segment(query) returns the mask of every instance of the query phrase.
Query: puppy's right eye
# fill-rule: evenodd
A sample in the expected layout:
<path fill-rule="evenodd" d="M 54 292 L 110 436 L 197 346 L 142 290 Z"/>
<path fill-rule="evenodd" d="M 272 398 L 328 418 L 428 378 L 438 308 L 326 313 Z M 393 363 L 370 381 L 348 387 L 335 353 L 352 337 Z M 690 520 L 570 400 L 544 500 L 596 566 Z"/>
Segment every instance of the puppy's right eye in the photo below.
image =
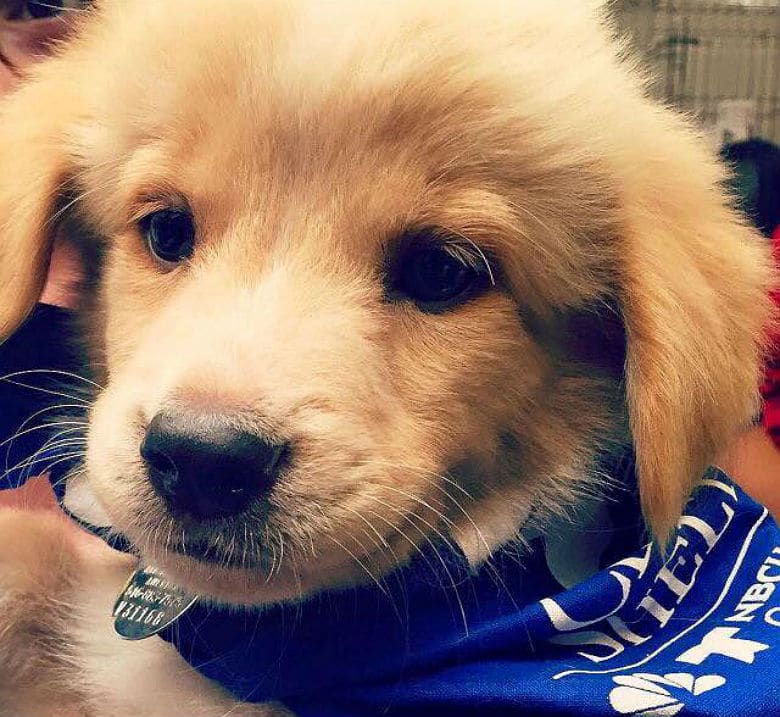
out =
<path fill-rule="evenodd" d="M 170 265 L 177 264 L 191 257 L 194 251 L 195 233 L 195 227 L 193 219 L 190 213 L 184 209 L 162 209 L 152 213 L 141 220 L 140 227 L 151 253 L 162 263 Z"/>

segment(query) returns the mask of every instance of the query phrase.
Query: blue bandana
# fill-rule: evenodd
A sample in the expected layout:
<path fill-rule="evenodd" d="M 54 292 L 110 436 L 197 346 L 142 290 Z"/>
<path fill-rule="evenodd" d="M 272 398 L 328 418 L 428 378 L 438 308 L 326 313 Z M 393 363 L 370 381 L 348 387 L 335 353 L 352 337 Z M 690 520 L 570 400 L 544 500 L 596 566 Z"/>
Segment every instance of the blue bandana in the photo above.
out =
<path fill-rule="evenodd" d="M 507 549 L 474 575 L 461 557 L 440 549 L 441 561 L 430 551 L 383 581 L 383 591 L 369 587 L 322 595 L 302 604 L 231 613 L 202 606 L 187 614 L 165 636 L 192 666 L 245 701 L 281 700 L 300 717 L 438 716 L 539 715 L 780 715 L 780 590 L 780 532 L 768 513 L 739 490 L 722 472 L 711 470 L 690 503 L 665 562 L 651 546 L 641 548 L 566 590 L 554 576 L 544 538 L 522 559 Z"/>
<path fill-rule="evenodd" d="M 446 716 L 639 715 L 780 715 L 780 531 L 770 516 L 718 470 L 711 469 L 691 499 L 664 561 L 653 547 L 643 544 L 641 521 L 633 490 L 624 489 L 592 506 L 574 523 L 553 525 L 521 554 L 508 547 L 475 573 L 457 551 L 444 545 L 430 546 L 404 568 L 385 577 L 379 585 L 325 593 L 301 603 L 256 610 L 230 610 L 198 604 L 163 634 L 189 664 L 245 702 L 281 701 L 300 717 Z"/>

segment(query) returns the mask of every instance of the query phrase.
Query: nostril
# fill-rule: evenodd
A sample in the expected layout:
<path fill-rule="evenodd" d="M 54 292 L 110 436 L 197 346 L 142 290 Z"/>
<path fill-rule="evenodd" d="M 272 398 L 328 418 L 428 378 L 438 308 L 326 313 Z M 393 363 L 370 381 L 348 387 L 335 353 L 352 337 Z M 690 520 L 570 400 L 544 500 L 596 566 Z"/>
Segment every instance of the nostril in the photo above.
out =
<path fill-rule="evenodd" d="M 289 444 L 273 445 L 270 452 L 270 458 L 264 470 L 265 476 L 274 481 L 278 475 L 290 462 L 291 449 Z"/>
<path fill-rule="evenodd" d="M 161 496 L 168 500 L 174 496 L 179 478 L 179 472 L 175 463 L 159 446 L 155 445 L 160 438 L 155 432 L 150 430 L 146 435 L 140 449 L 141 457 L 148 467 L 149 477 L 154 487 Z"/>
<path fill-rule="evenodd" d="M 151 420 L 140 448 L 140 454 L 146 465 L 149 479 L 157 494 L 165 500 L 169 509 L 176 514 L 185 514 L 201 519 L 225 517 L 239 514 L 255 500 L 263 497 L 271 492 L 280 474 L 290 462 L 291 444 L 269 441 L 265 437 L 238 429 L 229 419 L 221 416 L 162 412 Z"/>
<path fill-rule="evenodd" d="M 146 449 L 142 445 L 141 455 L 145 462 L 153 469 L 161 473 L 174 474 L 178 472 L 175 464 L 171 458 L 161 451 Z"/>

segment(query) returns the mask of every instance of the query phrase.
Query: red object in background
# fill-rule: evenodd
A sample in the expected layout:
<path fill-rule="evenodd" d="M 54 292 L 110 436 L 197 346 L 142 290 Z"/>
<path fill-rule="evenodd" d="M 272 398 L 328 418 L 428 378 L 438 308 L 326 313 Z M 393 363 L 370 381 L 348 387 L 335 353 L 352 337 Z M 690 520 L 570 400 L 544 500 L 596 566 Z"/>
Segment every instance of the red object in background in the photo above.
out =
<path fill-rule="evenodd" d="M 772 352 L 766 368 L 765 377 L 761 387 L 761 392 L 764 402 L 763 423 L 768 433 L 772 438 L 777 446 L 780 447 L 780 329 L 775 329 L 771 338 Z M 774 257 L 779 268 L 780 266 L 780 225 L 775 231 L 772 238 Z M 771 294 L 776 304 L 780 309 L 780 288 Z"/>

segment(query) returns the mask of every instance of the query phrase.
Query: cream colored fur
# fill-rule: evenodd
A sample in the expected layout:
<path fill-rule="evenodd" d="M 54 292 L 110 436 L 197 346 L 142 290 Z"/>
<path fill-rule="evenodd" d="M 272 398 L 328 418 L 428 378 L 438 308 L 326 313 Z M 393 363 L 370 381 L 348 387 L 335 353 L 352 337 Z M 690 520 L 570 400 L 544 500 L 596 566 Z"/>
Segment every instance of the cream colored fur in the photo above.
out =
<path fill-rule="evenodd" d="M 633 439 L 645 518 L 661 543 L 668 537 L 699 474 L 754 414 L 771 280 L 767 250 L 729 206 L 718 165 L 690 123 L 648 98 L 639 74 L 615 41 L 596 4 L 572 0 L 393 0 L 102 0 L 76 39 L 42 67 L 0 111 L 0 335 L 10 335 L 36 301 L 44 280 L 52 234 L 59 217 L 75 215 L 106 252 L 98 291 L 88 302 L 94 362 L 105 385 L 91 411 L 86 465 L 91 484 L 117 527 L 180 585 L 213 598 L 249 604 L 286 600 L 387 572 L 435 536 L 456 541 L 476 565 L 499 547 L 598 490 L 597 452 Z M 270 516 L 245 519 L 251 541 L 236 548 L 269 570 L 206 565 L 167 550 L 177 525 L 152 491 L 137 452 L 146 424 L 158 411 L 182 406 L 223 413 L 243 427 L 296 442 L 295 461 L 272 495 Z M 469 303 L 437 316 L 384 300 L 381 280 L 384 252 L 406 228 L 438 226 L 490 256 L 498 285 Z M 145 248 L 136 221 L 155 209 L 185 203 L 193 209 L 199 240 L 191 263 L 163 272 Z M 580 356 L 568 328 L 601 312 L 618 318 L 625 330 L 627 358 L 616 374 Z M 110 640 L 102 628 L 70 636 L 85 704 L 102 694 L 99 656 L 107 651 L 129 664 L 137 659 Z M 61 572 L 74 597 L 92 592 L 65 559 Z M 156 714 L 117 696 L 104 714 Z M 594 329 L 582 337 L 598 353 L 603 339 Z M 213 543 L 225 549 L 231 537 L 214 531 Z M 161 682 L 148 692 L 180 694 Z M 0 650 L 13 650 L 15 628 Z"/>

